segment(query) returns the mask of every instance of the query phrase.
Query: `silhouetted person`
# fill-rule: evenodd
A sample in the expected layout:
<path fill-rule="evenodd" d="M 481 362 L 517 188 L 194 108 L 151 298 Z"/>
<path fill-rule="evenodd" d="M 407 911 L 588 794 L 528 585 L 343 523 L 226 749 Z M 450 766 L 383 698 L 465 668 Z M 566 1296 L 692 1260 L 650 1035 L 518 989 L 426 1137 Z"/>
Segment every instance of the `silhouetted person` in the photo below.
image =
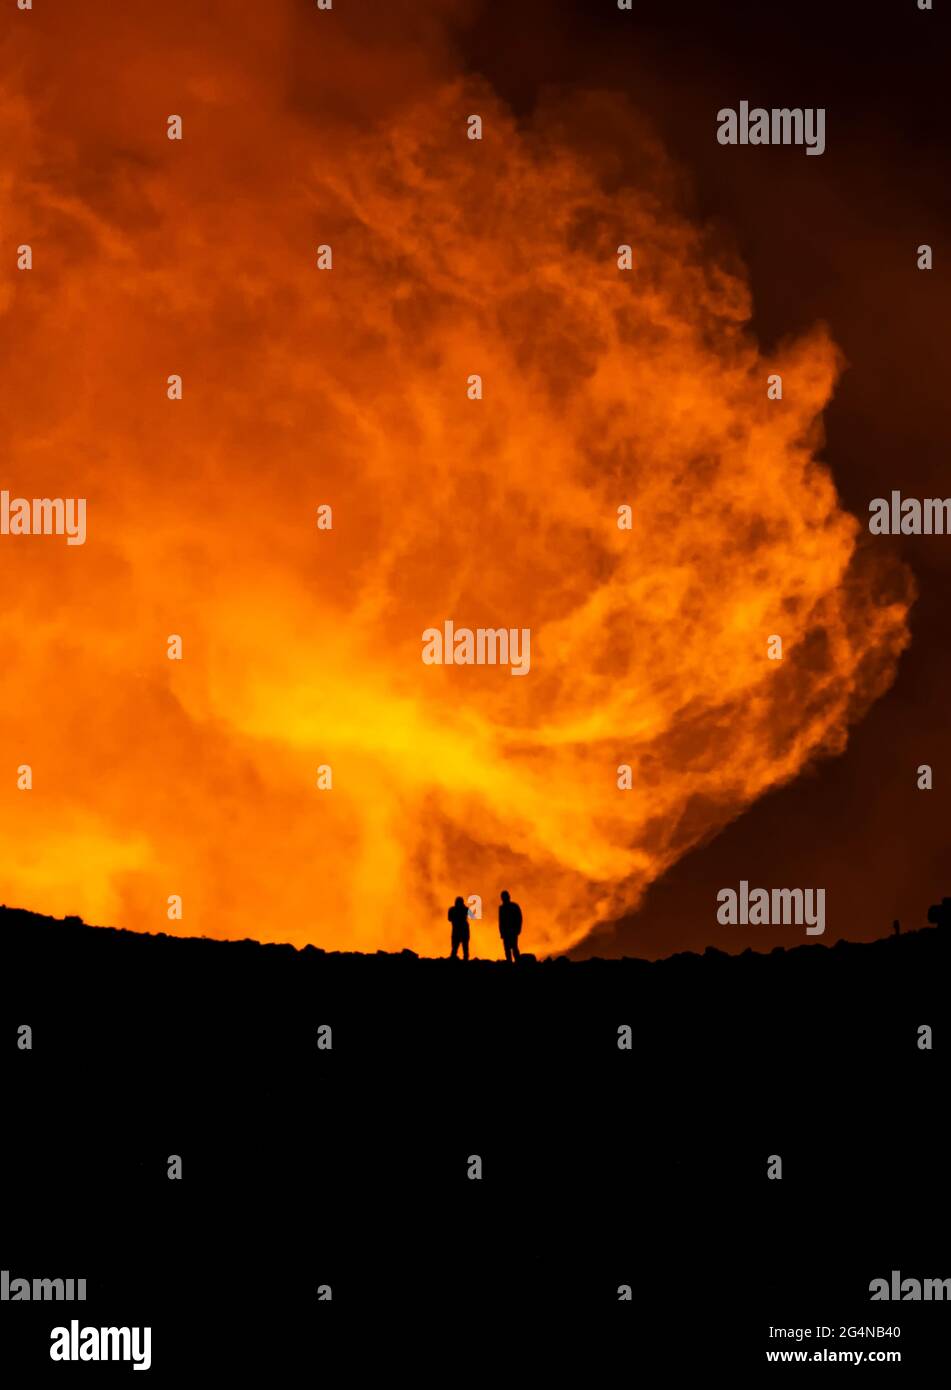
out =
<path fill-rule="evenodd" d="M 469 911 L 462 898 L 457 896 L 454 904 L 448 911 L 447 916 L 452 926 L 451 949 L 451 958 L 456 959 L 458 950 L 461 944 L 463 955 L 463 959 L 468 961 L 470 932 L 469 923 Z"/>
<path fill-rule="evenodd" d="M 945 896 L 939 904 L 934 904 L 928 908 L 927 921 L 941 927 L 951 926 L 951 898 Z"/>
<path fill-rule="evenodd" d="M 500 935 L 505 949 L 505 956 L 507 961 L 518 960 L 520 955 L 518 943 L 518 939 L 522 926 L 522 913 L 518 904 L 511 901 L 508 891 L 502 891 L 498 914 Z"/>
<path fill-rule="evenodd" d="M 897 919 L 895 919 L 892 924 L 893 934 L 896 936 L 900 934 L 900 921 Z"/>

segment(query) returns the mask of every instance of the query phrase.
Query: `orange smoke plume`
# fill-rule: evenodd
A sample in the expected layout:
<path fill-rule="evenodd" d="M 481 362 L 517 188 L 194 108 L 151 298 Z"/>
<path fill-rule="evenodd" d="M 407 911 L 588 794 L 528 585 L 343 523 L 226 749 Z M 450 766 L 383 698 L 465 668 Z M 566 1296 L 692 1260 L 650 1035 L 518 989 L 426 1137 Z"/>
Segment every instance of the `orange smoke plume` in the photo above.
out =
<path fill-rule="evenodd" d="M 848 727 L 888 685 L 907 635 L 908 584 L 866 548 L 815 451 L 840 361 L 825 329 L 763 357 L 749 330 L 749 287 L 677 209 L 676 180 L 648 132 L 612 97 L 550 102 L 521 126 L 485 84 L 453 74 L 445 32 L 397 6 L 385 32 L 357 33 L 340 14 L 293 5 L 247 6 L 247 26 L 219 5 L 196 21 L 188 8 L 93 4 L 8 25 L 3 103 L 4 414 L 1 486 L 17 496 L 88 499 L 88 540 L 76 547 L 56 536 L 2 537 L 2 896 L 8 903 L 141 929 L 315 943 L 329 948 L 447 950 L 446 908 L 456 894 L 482 896 L 487 920 L 474 923 L 474 953 L 498 954 L 493 908 L 503 887 L 523 904 L 527 949 L 561 951 L 627 907 L 678 857 L 818 756 L 842 749 Z M 449 619 L 461 626 L 531 630 L 531 672 L 517 679 L 501 666 L 425 666 L 421 634 Z M 30 244 L 34 269 L 17 271 L 8 248 Z M 783 400 L 766 399 L 769 373 L 782 374 Z M 165 138 L 170 114 L 182 116 L 183 140 Z M 625 176 L 604 149 L 625 142 Z M 332 246 L 332 270 L 317 269 L 317 246 Z M 482 116 L 483 140 L 467 139 L 469 115 Z M 618 246 L 633 247 L 633 270 L 618 269 Z M 18 766 L 32 767 L 33 790 L 17 789 Z M 167 920 L 169 895 L 181 895 L 182 920 Z M 182 376 L 182 400 L 167 398 L 169 375 Z M 782 661 L 766 659 L 771 636 L 782 636 Z M 167 659 L 171 634 L 182 637 L 182 661 Z M 319 506 L 332 507 L 333 529 L 317 528 Z M 631 765 L 632 790 L 618 789 L 619 765 Z M 484 399 L 467 395 L 471 375 L 482 376 Z"/>

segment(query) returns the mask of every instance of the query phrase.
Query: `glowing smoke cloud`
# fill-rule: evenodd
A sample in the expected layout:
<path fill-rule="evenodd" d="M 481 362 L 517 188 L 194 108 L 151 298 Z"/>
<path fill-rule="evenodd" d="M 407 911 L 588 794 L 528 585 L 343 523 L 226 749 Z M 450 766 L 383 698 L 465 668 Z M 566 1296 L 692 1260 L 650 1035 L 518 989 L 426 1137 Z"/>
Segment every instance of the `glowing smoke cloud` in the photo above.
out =
<path fill-rule="evenodd" d="M 2 540 L 2 899 L 141 929 L 314 942 L 331 948 L 447 950 L 446 908 L 456 894 L 480 893 L 491 911 L 503 886 L 526 908 L 527 947 L 542 953 L 579 942 L 597 917 L 620 913 L 671 862 L 818 755 L 842 748 L 848 726 L 889 683 L 906 638 L 907 584 L 864 550 L 815 451 L 840 362 L 822 328 L 764 360 L 750 334 L 748 286 L 675 210 L 666 162 L 630 115 L 606 97 L 545 108 L 522 130 L 489 90 L 448 73 L 442 34 L 389 30 L 366 48 L 342 19 L 256 5 L 244 30 L 163 5 L 161 23 L 94 2 L 55 42 L 38 27 L 4 66 L 4 245 L 33 244 L 35 270 L 3 273 L 3 485 L 22 495 L 88 497 L 88 543 L 74 550 L 55 537 Z M 420 634 L 448 618 L 468 626 L 531 628 L 532 673 L 519 680 L 497 667 L 424 667 Z M 637 185 L 611 188 L 612 170 L 581 132 L 638 144 Z M 309 96 L 317 77 L 358 92 L 351 108 Z M 498 953 L 492 918 L 474 932 L 475 953 Z M 34 791 L 17 792 L 10 769 L 33 766 Z M 784 400 L 767 401 L 766 375 L 782 372 Z M 168 114 L 183 116 L 183 141 L 164 138 Z M 783 636 L 783 662 L 765 659 L 770 634 Z M 619 763 L 632 764 L 634 790 L 617 790 Z M 619 244 L 634 246 L 634 270 L 618 271 Z M 184 377 L 182 402 L 165 397 L 170 373 Z M 333 506 L 334 530 L 317 531 L 319 504 Z M 171 893 L 185 902 L 181 924 L 165 919 Z M 184 661 L 165 658 L 171 633 L 182 634 Z M 316 790 L 318 765 L 333 767 L 333 791 Z M 466 139 L 469 114 L 482 115 L 485 139 Z M 483 376 L 484 401 L 466 399 L 470 374 Z M 333 271 L 315 268 L 321 243 L 333 245 Z M 633 530 L 616 528 L 620 505 L 633 507 Z"/>

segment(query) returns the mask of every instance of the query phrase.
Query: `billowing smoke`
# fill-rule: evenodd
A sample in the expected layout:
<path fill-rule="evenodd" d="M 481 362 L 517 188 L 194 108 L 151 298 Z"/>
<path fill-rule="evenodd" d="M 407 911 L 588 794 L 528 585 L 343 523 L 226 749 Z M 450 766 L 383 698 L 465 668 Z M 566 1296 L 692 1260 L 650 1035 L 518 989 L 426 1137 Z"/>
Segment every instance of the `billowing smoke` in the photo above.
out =
<path fill-rule="evenodd" d="M 677 209 L 677 181 L 650 135 L 621 103 L 603 96 L 549 102 L 521 125 L 484 84 L 455 72 L 445 29 L 399 5 L 355 30 L 344 13 L 299 4 L 118 7 L 101 1 L 30 17 L 7 45 L 3 102 L 3 486 L 17 496 L 88 498 L 88 542 L 73 548 L 58 537 L 2 537 L 2 897 L 9 903 L 142 929 L 316 943 L 331 948 L 445 950 L 447 906 L 456 894 L 482 896 L 489 921 L 474 924 L 474 951 L 497 952 L 492 907 L 507 887 L 526 912 L 526 944 L 541 953 L 578 943 L 597 919 L 620 913 L 674 860 L 817 756 L 842 749 L 848 727 L 888 685 L 907 635 L 908 583 L 865 547 L 819 459 L 822 414 L 842 364 L 824 328 L 763 357 L 750 331 L 746 280 Z M 472 627 L 531 629 L 531 670 L 422 664 L 422 632 L 447 620 Z M 15 270 L 10 247 L 32 245 L 33 270 Z M 16 767 L 32 766 L 33 790 L 16 789 Z M 783 400 L 766 399 L 769 374 L 782 375 Z M 182 116 L 182 141 L 165 138 L 169 115 Z M 168 895 L 182 896 L 182 921 L 167 920 Z M 317 246 L 332 246 L 332 270 L 317 269 Z M 332 506 L 333 530 L 317 529 L 318 506 Z M 482 117 L 482 141 L 466 138 L 470 115 Z M 182 400 L 168 400 L 169 375 L 182 376 Z M 171 634 L 182 637 L 182 661 L 167 659 Z M 618 269 L 620 245 L 632 246 L 633 269 Z M 319 766 L 332 768 L 332 788 L 317 788 Z M 624 180 L 609 152 L 624 143 Z"/>

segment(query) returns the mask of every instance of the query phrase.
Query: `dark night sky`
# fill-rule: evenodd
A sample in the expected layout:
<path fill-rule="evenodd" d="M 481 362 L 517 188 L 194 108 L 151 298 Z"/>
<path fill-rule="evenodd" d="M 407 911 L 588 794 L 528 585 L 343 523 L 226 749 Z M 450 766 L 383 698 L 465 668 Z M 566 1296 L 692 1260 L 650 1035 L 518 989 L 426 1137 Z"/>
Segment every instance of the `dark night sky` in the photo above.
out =
<path fill-rule="evenodd" d="M 633 15 L 589 2 L 489 6 L 462 42 L 471 67 L 483 71 L 517 110 L 528 113 L 545 84 L 617 89 L 646 111 L 686 175 L 688 205 L 748 265 L 753 291 L 755 333 L 766 347 L 825 319 L 849 363 L 825 416 L 827 440 L 823 453 L 847 507 L 865 521 L 869 499 L 897 489 L 918 497 L 951 494 L 947 453 L 951 359 L 945 335 L 951 304 L 946 268 L 951 210 L 946 157 L 948 14 L 919 12 L 914 0 L 887 3 L 697 4 L 635 5 Z M 852 732 L 847 750 L 760 801 L 709 843 L 684 857 L 647 895 L 640 911 L 611 934 L 597 934 L 576 953 L 661 955 L 714 943 L 726 950 L 800 944 L 801 928 L 724 928 L 715 923 L 716 892 L 745 878 L 753 885 L 827 888 L 827 942 L 883 935 L 896 915 L 907 926 L 923 924 L 928 904 L 951 890 L 947 832 L 951 751 L 946 695 L 951 674 L 947 645 L 951 537 L 883 538 L 913 570 L 919 593 L 911 615 L 912 642 L 891 689 Z M 751 104 L 826 107 L 826 152 L 819 158 L 794 148 L 721 148 L 716 141 L 716 111 L 746 98 Z M 935 270 L 917 271 L 914 250 L 925 241 L 934 247 Z M 915 771 L 921 762 L 934 766 L 934 790 L 918 791 Z"/>

